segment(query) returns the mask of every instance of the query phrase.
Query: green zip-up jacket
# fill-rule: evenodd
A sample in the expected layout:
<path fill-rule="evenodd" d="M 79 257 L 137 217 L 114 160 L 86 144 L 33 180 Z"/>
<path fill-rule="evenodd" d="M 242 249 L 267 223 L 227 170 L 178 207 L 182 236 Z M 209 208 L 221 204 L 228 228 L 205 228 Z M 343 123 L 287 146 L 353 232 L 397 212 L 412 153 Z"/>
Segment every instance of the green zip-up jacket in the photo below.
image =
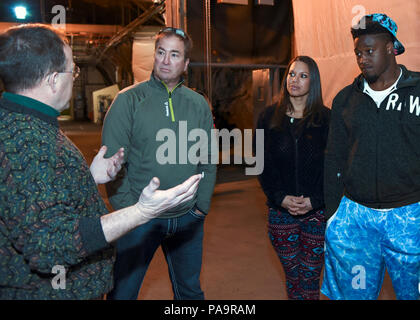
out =
<path fill-rule="evenodd" d="M 144 188 L 155 175 L 161 180 L 160 189 L 168 189 L 181 183 L 192 175 L 199 173 L 204 173 L 195 198 L 162 214 L 159 218 L 168 218 L 180 216 L 195 208 L 206 214 L 209 209 L 216 178 L 216 165 L 212 157 L 218 157 L 217 141 L 213 138 L 213 120 L 209 105 L 203 96 L 184 86 L 182 81 L 171 91 L 152 74 L 149 80 L 129 87 L 121 91 L 114 100 L 105 118 L 102 134 L 102 144 L 108 147 L 106 158 L 110 156 L 123 146 L 125 150 L 125 164 L 115 181 L 107 184 L 107 191 L 110 202 L 115 210 L 135 204 Z M 197 161 L 196 154 L 200 155 L 200 161 Z"/>

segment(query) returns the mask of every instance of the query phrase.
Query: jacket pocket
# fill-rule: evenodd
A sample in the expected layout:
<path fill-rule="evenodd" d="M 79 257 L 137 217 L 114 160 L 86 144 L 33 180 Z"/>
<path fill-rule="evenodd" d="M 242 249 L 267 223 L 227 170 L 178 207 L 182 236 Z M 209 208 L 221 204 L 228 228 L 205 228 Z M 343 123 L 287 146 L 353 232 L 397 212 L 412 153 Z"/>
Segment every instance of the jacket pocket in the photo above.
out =
<path fill-rule="evenodd" d="M 206 216 L 207 215 L 201 214 L 197 214 L 194 209 L 190 209 L 192 210 L 189 210 L 189 214 L 193 216 L 193 217 L 197 219 L 204 220 Z"/>

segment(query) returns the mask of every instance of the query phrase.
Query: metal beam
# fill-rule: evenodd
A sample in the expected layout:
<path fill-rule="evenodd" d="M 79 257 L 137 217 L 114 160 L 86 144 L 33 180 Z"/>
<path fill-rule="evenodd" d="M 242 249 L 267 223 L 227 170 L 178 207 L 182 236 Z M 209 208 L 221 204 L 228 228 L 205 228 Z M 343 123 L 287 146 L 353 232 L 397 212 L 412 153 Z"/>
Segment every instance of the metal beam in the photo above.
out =
<path fill-rule="evenodd" d="M 98 62 L 102 59 L 104 55 L 110 48 L 114 47 L 122 42 L 129 36 L 134 32 L 135 32 L 138 27 L 146 22 L 156 14 L 162 13 L 165 9 L 165 0 L 163 0 L 156 4 L 155 4 L 137 18 L 131 22 L 120 31 L 111 38 L 109 42 L 105 46 L 105 47 L 99 55 Z"/>
<path fill-rule="evenodd" d="M 138 8 L 139 8 L 144 11 L 145 11 L 148 9 L 145 3 L 149 2 L 150 3 L 154 1 L 152 0 L 147 1 L 145 0 L 131 0 L 132 4 Z M 158 16 L 154 16 L 155 21 L 163 25 L 165 24 L 165 23 L 164 19 Z"/>
<path fill-rule="evenodd" d="M 223 63 L 213 62 L 210 64 L 212 68 L 229 68 L 250 69 L 274 69 L 279 68 L 283 69 L 287 68 L 287 65 L 267 64 L 255 64 L 227 63 Z M 206 67 L 208 63 L 204 62 L 190 62 L 188 67 Z"/>

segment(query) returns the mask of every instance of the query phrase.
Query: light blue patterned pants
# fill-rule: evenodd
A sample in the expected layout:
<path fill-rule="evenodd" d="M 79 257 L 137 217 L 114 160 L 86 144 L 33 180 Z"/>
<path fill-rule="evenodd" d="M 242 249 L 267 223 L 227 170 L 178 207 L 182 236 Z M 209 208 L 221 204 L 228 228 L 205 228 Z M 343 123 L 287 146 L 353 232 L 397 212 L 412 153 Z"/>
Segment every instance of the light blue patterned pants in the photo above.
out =
<path fill-rule="evenodd" d="M 321 292 L 331 299 L 362 300 L 377 299 L 383 282 L 385 267 L 390 275 L 397 299 L 408 300 L 414 300 L 419 299 L 420 261 L 420 202 L 403 207 L 387 210 L 377 210 L 368 208 L 343 197 L 336 213 L 328 220 L 325 238 L 325 265 L 323 281 Z"/>

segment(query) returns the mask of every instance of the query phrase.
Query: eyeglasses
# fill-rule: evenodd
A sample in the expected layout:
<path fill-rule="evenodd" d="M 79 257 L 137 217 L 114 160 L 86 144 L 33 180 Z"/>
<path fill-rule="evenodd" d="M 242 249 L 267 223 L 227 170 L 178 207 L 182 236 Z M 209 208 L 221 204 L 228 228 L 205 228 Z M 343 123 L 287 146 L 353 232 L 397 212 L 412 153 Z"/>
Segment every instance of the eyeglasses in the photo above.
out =
<path fill-rule="evenodd" d="M 158 34 L 165 33 L 174 33 L 180 36 L 184 39 L 187 39 L 187 37 L 184 31 L 181 29 L 176 28 L 172 27 L 167 27 L 162 29 L 161 29 Z"/>
<path fill-rule="evenodd" d="M 74 67 L 72 71 L 67 71 L 57 72 L 60 73 L 72 73 L 73 77 L 73 81 L 74 80 L 80 75 L 80 70 L 79 66 L 75 65 L 74 66 Z"/>

